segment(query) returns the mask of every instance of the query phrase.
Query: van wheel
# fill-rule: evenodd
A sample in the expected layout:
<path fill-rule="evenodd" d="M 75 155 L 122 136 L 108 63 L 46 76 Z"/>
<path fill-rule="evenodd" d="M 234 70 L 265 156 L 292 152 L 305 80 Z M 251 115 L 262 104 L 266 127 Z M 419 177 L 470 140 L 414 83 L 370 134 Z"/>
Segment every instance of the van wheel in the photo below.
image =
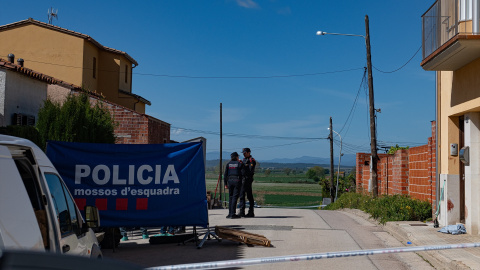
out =
<path fill-rule="evenodd" d="M 113 228 L 111 227 L 104 227 L 100 229 L 105 232 L 104 237 L 104 238 L 100 244 L 101 248 L 104 249 L 112 249 L 114 244 L 116 248 L 117 247 L 118 247 L 120 242 L 121 236 L 120 231 L 118 227 Z"/>

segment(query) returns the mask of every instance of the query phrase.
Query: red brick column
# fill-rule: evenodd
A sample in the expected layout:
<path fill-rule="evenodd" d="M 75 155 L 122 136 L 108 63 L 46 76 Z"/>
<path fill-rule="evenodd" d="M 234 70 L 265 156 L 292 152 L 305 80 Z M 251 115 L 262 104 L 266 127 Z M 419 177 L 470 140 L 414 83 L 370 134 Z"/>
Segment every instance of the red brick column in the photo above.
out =
<path fill-rule="evenodd" d="M 393 157 L 392 172 L 392 194 L 408 194 L 408 184 L 409 180 L 408 169 L 408 150 L 402 149 L 396 152 Z"/>

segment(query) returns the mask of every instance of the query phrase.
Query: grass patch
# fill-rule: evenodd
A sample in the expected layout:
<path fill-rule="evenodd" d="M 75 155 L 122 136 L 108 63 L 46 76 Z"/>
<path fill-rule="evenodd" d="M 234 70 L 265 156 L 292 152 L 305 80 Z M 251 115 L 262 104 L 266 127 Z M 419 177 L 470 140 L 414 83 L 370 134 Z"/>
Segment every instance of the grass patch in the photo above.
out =
<path fill-rule="evenodd" d="M 320 197 L 309 196 L 293 195 L 283 195 L 265 194 L 264 197 L 264 205 L 271 206 L 308 206 L 317 205 L 321 204 L 322 198 Z"/>
<path fill-rule="evenodd" d="M 344 193 L 339 197 L 337 201 L 329 205 L 324 209 L 329 210 L 334 210 L 344 208 L 350 208 L 359 209 L 366 212 L 383 224 L 389 221 L 424 221 L 432 217 L 432 210 L 431 205 L 428 201 L 424 201 L 413 199 L 409 196 L 405 195 L 391 195 L 374 198 L 368 195 L 364 195 L 356 193 Z"/>
<path fill-rule="evenodd" d="M 304 175 L 293 175 L 289 176 L 283 175 L 277 175 L 279 176 L 273 175 L 266 176 L 264 175 L 257 175 L 256 173 L 255 177 L 255 181 L 257 182 L 274 183 L 303 183 L 316 184 L 316 182 L 311 179 L 309 179 Z"/>
<path fill-rule="evenodd" d="M 259 182 L 255 179 L 253 183 L 253 193 L 259 192 L 266 193 L 264 192 L 271 193 L 286 193 L 295 194 L 297 193 L 308 194 L 312 196 L 321 196 L 321 186 L 317 184 L 316 185 L 300 183 L 281 183 L 263 182 Z M 217 187 L 217 181 L 219 180 L 213 179 L 207 179 L 206 184 L 207 190 L 214 192 L 216 188 L 218 193 L 220 189 L 220 186 Z M 218 184 L 221 185 L 222 183 Z"/>
<path fill-rule="evenodd" d="M 282 183 L 262 182 L 258 182 L 256 178 L 253 184 L 253 192 L 254 198 L 258 205 L 281 206 L 304 206 L 317 205 L 321 204 L 322 199 L 321 186 L 317 184 L 316 185 L 300 183 Z M 216 199 L 220 196 L 220 187 L 217 188 L 218 179 L 207 179 L 206 183 L 207 191 L 211 191 L 213 196 L 217 187 Z M 228 189 L 225 192 L 224 198 L 228 201 Z"/>

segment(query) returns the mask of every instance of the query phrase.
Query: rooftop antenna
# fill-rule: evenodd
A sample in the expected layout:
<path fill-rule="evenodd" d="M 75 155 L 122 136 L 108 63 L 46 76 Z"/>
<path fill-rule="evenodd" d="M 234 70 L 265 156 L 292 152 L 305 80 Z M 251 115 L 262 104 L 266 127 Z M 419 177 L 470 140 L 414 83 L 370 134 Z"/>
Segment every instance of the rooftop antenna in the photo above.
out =
<path fill-rule="evenodd" d="M 54 10 L 52 7 L 47 11 L 48 17 L 48 24 L 52 24 L 53 18 L 56 18 L 58 21 L 58 9 Z"/>

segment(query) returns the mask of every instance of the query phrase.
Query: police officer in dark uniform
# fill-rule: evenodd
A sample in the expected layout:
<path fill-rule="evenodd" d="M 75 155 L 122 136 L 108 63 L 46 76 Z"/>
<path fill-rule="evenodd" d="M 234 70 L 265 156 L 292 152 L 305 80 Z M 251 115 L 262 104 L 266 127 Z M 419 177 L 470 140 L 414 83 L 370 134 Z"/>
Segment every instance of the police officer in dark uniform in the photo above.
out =
<path fill-rule="evenodd" d="M 239 160 L 239 156 L 237 152 L 233 152 L 231 155 L 231 161 L 228 162 L 225 169 L 224 178 L 225 188 L 229 188 L 229 214 L 225 217 L 234 219 L 241 217 L 237 215 L 236 216 L 235 211 L 236 207 L 242 185 L 243 167 L 243 163 Z"/>
<path fill-rule="evenodd" d="M 242 184 L 242 188 L 240 192 L 240 211 L 238 215 L 241 217 L 254 217 L 254 201 L 252 188 L 252 184 L 254 180 L 254 176 L 256 163 L 255 159 L 251 156 L 251 152 L 249 148 L 243 148 L 242 152 L 244 156 L 243 162 L 244 168 L 244 174 Z M 245 216 L 245 194 L 249 202 L 249 211 Z"/>

